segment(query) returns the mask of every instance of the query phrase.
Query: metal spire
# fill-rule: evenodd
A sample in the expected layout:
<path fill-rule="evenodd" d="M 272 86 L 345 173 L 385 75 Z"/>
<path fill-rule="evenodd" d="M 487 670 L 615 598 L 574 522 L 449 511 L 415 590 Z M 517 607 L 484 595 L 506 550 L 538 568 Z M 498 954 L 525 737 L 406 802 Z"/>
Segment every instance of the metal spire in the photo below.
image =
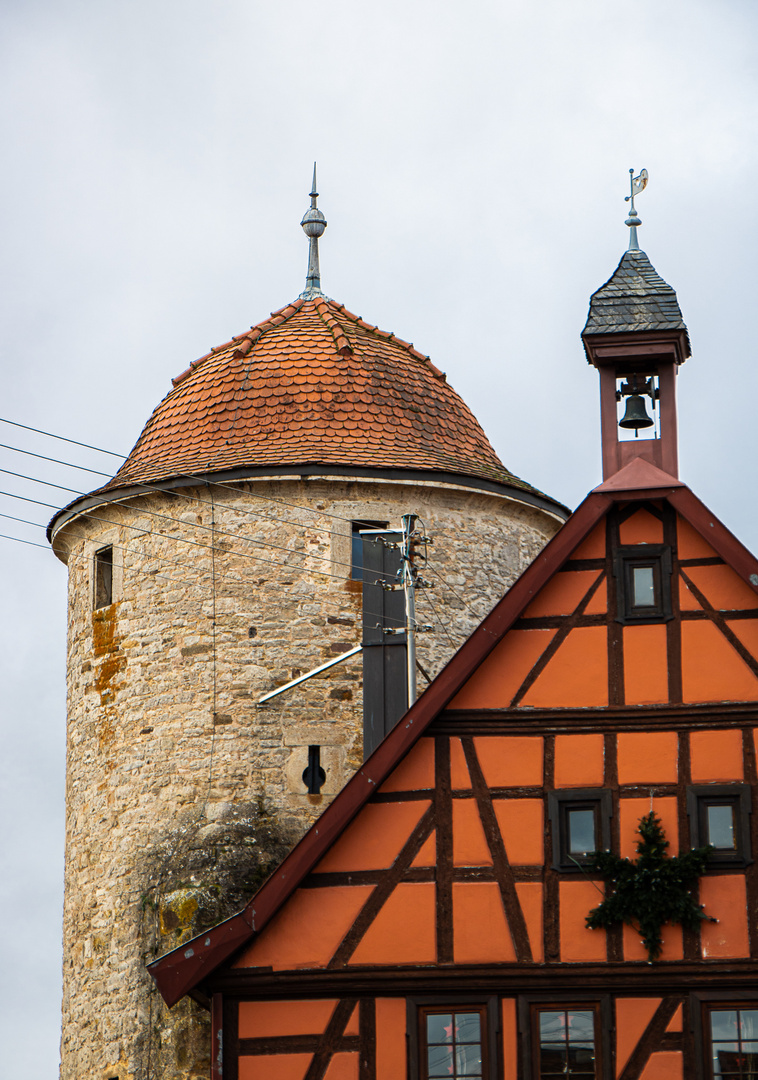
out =
<path fill-rule="evenodd" d="M 628 250 L 639 250 L 639 246 L 637 234 L 637 227 L 642 224 L 641 219 L 637 215 L 634 203 L 635 195 L 639 194 L 646 186 L 648 182 L 648 173 L 646 169 L 642 169 L 638 176 L 634 178 L 634 169 L 629 169 L 630 176 L 631 194 L 625 197 L 625 201 L 630 202 L 630 216 L 626 219 L 625 224 L 630 227 L 630 237 Z"/>
<path fill-rule="evenodd" d="M 311 205 L 301 221 L 301 225 L 306 235 L 309 239 L 309 259 L 305 291 L 300 295 L 304 298 L 323 295 L 321 290 L 319 261 L 318 240 L 323 234 L 327 226 L 327 222 L 323 214 L 317 207 L 317 200 L 318 196 L 316 174 L 316 163 L 314 162 L 312 189 L 310 193 Z"/>

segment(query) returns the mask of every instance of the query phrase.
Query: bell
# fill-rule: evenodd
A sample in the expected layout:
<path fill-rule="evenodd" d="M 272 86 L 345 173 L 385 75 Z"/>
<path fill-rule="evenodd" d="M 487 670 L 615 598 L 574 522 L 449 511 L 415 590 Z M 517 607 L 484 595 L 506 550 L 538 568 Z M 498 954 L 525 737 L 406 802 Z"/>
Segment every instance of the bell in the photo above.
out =
<path fill-rule="evenodd" d="M 632 394 L 627 397 L 625 414 L 619 422 L 619 426 L 623 428 L 634 429 L 640 429 L 649 427 L 654 424 L 654 420 L 647 414 L 645 402 L 642 396 L 638 394 Z"/>

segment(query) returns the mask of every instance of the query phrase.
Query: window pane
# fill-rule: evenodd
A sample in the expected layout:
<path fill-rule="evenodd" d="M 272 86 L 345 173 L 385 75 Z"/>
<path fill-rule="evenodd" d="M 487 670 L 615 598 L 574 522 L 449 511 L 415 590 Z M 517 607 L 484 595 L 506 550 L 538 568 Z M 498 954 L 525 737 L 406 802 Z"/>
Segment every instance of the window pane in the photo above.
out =
<path fill-rule="evenodd" d="M 594 1017 L 592 1012 L 583 1011 L 579 1012 L 570 1011 L 568 1015 L 569 1042 L 587 1042 L 591 1046 L 594 1041 Z"/>
<path fill-rule="evenodd" d="M 758 1039 L 758 1010 L 740 1010 L 740 1034 L 743 1039 L 750 1039 L 754 1040 Z"/>
<path fill-rule="evenodd" d="M 453 1048 L 450 1046 L 430 1046 L 428 1048 L 428 1057 L 429 1077 L 448 1077 L 453 1075 Z"/>
<path fill-rule="evenodd" d="M 452 1042 L 453 1020 L 452 1014 L 435 1014 L 427 1016 L 427 1042 L 430 1044 Z"/>
<path fill-rule="evenodd" d="M 456 1052 L 457 1076 L 464 1076 L 481 1075 L 482 1070 L 481 1055 L 481 1048 L 479 1044 L 458 1045 Z"/>
<path fill-rule="evenodd" d="M 595 829 L 595 815 L 592 809 L 576 809 L 568 811 L 568 850 L 570 854 L 586 854 L 596 850 Z"/>
<path fill-rule="evenodd" d="M 652 566 L 638 566 L 632 568 L 633 588 L 633 607 L 648 606 L 655 606 L 654 572 Z"/>
<path fill-rule="evenodd" d="M 456 1042 L 477 1043 L 481 1042 L 480 1025 L 480 1017 L 478 1013 L 455 1013 Z"/>
<path fill-rule="evenodd" d="M 715 1010 L 711 1012 L 711 1030 L 713 1041 L 726 1039 L 731 1040 L 736 1038 L 738 1029 L 737 1022 L 737 1014 L 736 1010 Z"/>
<path fill-rule="evenodd" d="M 541 1041 L 550 1041 L 551 1039 L 558 1039 L 562 1041 L 565 1037 L 565 1013 L 562 1011 L 541 1011 L 539 1015 L 540 1021 L 540 1035 Z"/>
<path fill-rule="evenodd" d="M 707 842 L 720 849 L 735 850 L 734 818 L 733 807 L 730 803 L 729 805 L 710 805 L 706 807 L 707 831 Z"/>

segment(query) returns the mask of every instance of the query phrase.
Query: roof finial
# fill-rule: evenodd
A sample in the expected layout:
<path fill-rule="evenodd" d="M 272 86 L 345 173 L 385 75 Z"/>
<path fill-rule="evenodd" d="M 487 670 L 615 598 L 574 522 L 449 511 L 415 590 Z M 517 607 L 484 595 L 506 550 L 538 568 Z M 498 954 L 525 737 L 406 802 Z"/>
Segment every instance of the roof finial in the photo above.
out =
<path fill-rule="evenodd" d="M 327 222 L 323 214 L 317 207 L 317 200 L 318 196 L 316 174 L 316 163 L 314 162 L 312 189 L 310 193 L 311 205 L 301 221 L 301 225 L 306 235 L 309 239 L 309 259 L 305 291 L 300 295 L 305 298 L 321 295 L 318 239 L 324 232 L 327 226 Z"/>
<path fill-rule="evenodd" d="M 630 227 L 630 237 L 628 250 L 639 250 L 639 246 L 637 234 L 637 226 L 642 224 L 641 219 L 637 216 L 633 198 L 642 191 L 646 186 L 648 182 L 648 174 L 647 170 L 643 168 L 637 177 L 634 177 L 634 169 L 629 170 L 630 176 L 631 194 L 625 197 L 625 201 L 630 201 L 630 216 L 626 219 L 625 224 Z"/>

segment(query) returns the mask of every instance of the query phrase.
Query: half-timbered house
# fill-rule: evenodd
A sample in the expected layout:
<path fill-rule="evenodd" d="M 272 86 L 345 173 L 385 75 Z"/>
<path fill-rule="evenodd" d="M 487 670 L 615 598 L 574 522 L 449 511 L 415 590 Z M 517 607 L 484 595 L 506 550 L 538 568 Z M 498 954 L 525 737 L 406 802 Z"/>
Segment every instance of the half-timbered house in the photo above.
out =
<path fill-rule="evenodd" d="M 213 1011 L 215 1080 L 459 1080 L 540 1080 L 565 1076 L 611 1080 L 725 1080 L 758 1076 L 758 814 L 755 809 L 758 717 L 758 562 L 678 478 L 674 387 L 690 345 L 675 295 L 637 246 L 634 218 L 631 244 L 610 281 L 593 295 L 583 339 L 589 361 L 600 370 L 604 478 L 372 755 L 242 912 L 152 964 L 152 973 L 167 1003 L 190 993 Z M 664 922 L 659 956 L 644 947 L 635 917 L 590 930 L 586 918 L 619 883 L 598 871 L 592 852 L 607 850 L 630 859 L 626 870 L 634 876 L 639 823 L 653 811 L 670 847 L 656 864 L 663 874 L 677 853 L 708 847 L 704 869 L 679 897 L 693 897 L 704 918 Z M 653 874 L 646 886 L 653 906 L 658 878 Z"/>

